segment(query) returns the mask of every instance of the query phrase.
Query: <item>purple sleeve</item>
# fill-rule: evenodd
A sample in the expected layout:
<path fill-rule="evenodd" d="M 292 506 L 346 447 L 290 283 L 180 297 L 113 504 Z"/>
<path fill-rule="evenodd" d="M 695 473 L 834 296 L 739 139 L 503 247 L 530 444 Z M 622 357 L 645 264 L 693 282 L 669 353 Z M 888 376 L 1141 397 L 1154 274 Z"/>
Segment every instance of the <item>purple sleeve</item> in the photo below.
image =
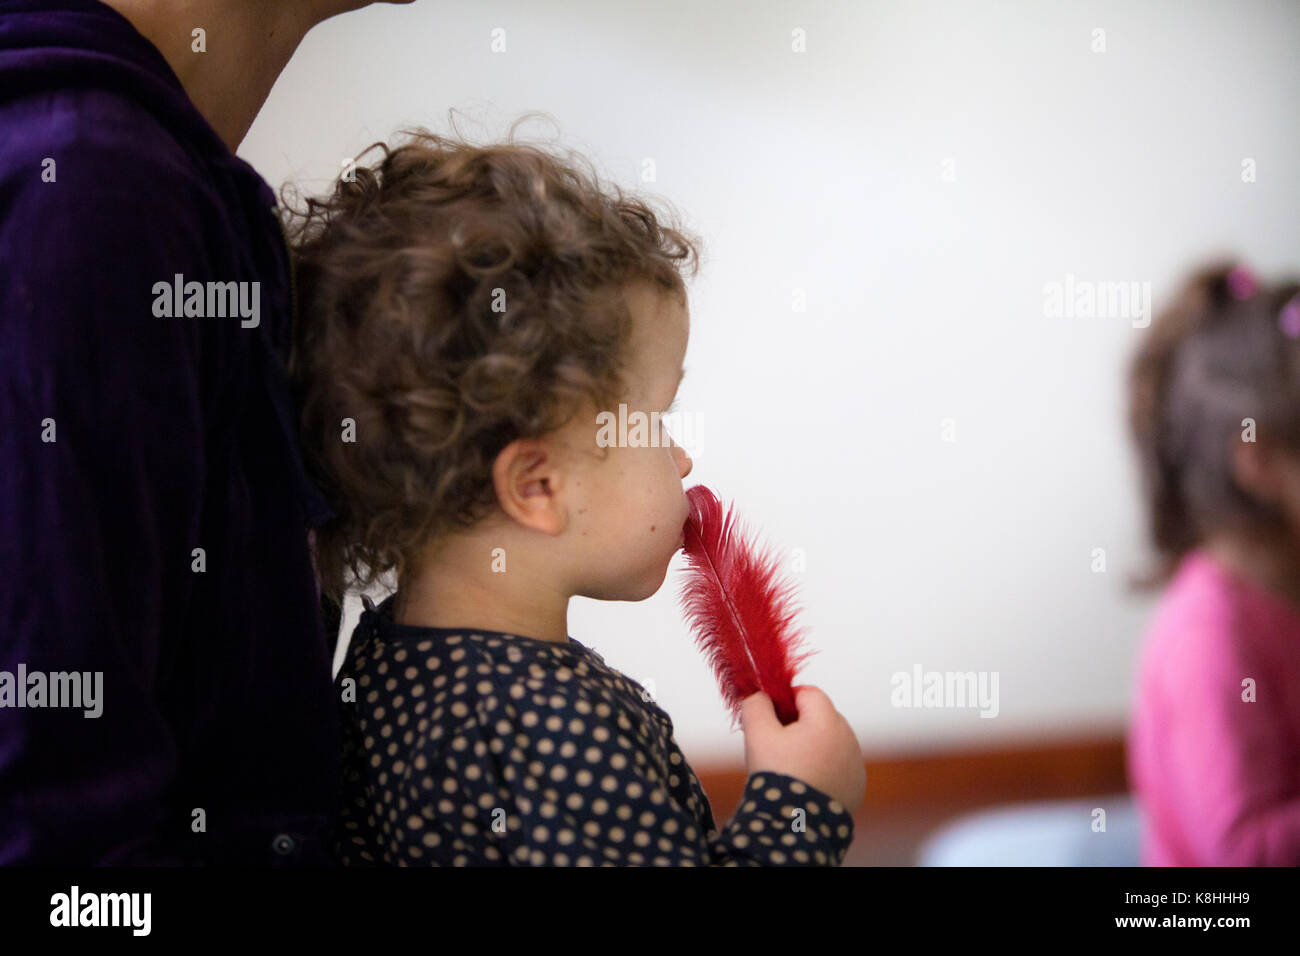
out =
<path fill-rule="evenodd" d="M 199 380 L 201 362 L 194 324 L 153 316 L 153 285 L 176 274 L 206 274 L 197 187 L 172 141 L 156 131 L 70 121 L 53 108 L 22 128 L 22 144 L 0 149 L 0 254 L 6 262 L 0 288 L 0 588 L 0 671 L 12 675 L 13 698 L 0 709 L 0 865 L 20 858 L 102 863 L 173 860 L 156 836 L 163 821 L 163 796 L 176 774 L 176 744 L 157 699 L 166 666 L 161 621 L 190 593 L 192 540 L 199 518 L 205 451 Z M 31 675 L 82 674 L 81 690 L 99 694 L 90 707 L 32 706 Z M 54 160 L 54 182 L 43 181 L 47 158 Z M 20 669 L 29 677 L 27 687 L 16 686 Z"/>

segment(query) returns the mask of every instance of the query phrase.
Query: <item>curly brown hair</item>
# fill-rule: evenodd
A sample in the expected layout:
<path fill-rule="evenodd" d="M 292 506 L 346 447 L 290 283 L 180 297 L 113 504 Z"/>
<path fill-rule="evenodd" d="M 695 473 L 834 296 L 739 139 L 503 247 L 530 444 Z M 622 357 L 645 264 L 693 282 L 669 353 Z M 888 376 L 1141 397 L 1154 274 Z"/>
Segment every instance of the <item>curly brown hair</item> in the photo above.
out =
<path fill-rule="evenodd" d="M 480 146 L 420 129 L 405 131 L 402 145 L 372 144 L 324 199 L 308 199 L 303 209 L 283 204 L 299 302 L 289 365 L 307 463 L 335 511 L 334 518 L 316 530 L 316 562 L 323 592 L 339 602 L 349 585 L 364 588 L 391 570 L 400 589 L 424 545 L 449 529 L 473 526 L 496 504 L 491 471 L 499 451 L 518 438 L 541 437 L 566 424 L 588 403 L 609 408 L 624 394 L 632 320 L 622 293 L 632 281 L 648 281 L 685 300 L 684 275 L 699 271 L 698 241 L 660 217 L 646 200 L 602 183 L 589 161 L 574 153 L 558 155 L 543 146 L 516 141 L 514 127 L 505 143 Z M 383 157 L 368 167 L 359 161 L 376 148 Z M 354 422 L 352 440 L 344 440 L 345 419 Z"/>
<path fill-rule="evenodd" d="M 1203 543 L 1208 535 L 1224 529 L 1249 529 L 1282 520 L 1278 511 L 1237 484 L 1231 451 L 1234 441 L 1240 441 L 1244 418 L 1256 421 L 1256 439 L 1300 453 L 1300 340 L 1281 326 L 1282 311 L 1300 288 L 1293 280 L 1265 287 L 1247 270 L 1228 260 L 1201 267 L 1189 276 L 1145 336 L 1129 370 L 1129 424 L 1139 455 L 1152 539 L 1159 560 L 1156 569 L 1135 583 L 1150 588 L 1166 582 L 1186 553 Z"/>

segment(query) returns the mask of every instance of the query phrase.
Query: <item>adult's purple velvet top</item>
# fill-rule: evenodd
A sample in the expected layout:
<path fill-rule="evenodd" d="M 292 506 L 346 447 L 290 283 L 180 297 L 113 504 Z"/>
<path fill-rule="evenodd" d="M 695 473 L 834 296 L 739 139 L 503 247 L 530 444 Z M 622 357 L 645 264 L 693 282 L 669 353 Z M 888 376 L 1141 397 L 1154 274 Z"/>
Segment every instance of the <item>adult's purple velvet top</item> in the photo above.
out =
<path fill-rule="evenodd" d="M 293 306 L 287 256 L 268 184 L 228 149 L 194 107 L 162 55 L 119 14 L 94 0 L 0 0 L 0 863 L 320 863 L 338 789 L 338 727 L 306 531 L 329 513 L 302 470 L 284 368 Z M 55 706 L 75 688 L 88 692 L 100 680 L 98 708 Z M 194 281 L 205 291 L 176 308 L 158 284 L 193 290 Z M 257 321 L 220 299 L 226 290 L 257 306 Z"/>

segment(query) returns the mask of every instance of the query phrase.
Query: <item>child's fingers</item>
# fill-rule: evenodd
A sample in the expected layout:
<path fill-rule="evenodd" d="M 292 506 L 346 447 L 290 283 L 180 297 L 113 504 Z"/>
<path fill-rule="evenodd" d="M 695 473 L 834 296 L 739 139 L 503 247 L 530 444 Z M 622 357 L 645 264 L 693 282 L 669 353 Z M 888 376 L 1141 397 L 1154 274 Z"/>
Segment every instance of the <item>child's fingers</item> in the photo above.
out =
<path fill-rule="evenodd" d="M 819 688 L 813 685 L 799 685 L 794 688 L 795 694 L 795 702 L 800 721 L 820 722 L 835 716 L 837 712 L 830 698 Z"/>
<path fill-rule="evenodd" d="M 741 701 L 740 708 L 740 714 L 743 732 L 747 734 L 755 731 L 760 732 L 773 726 L 782 726 L 777 716 L 771 699 L 765 692 L 759 691 Z"/>

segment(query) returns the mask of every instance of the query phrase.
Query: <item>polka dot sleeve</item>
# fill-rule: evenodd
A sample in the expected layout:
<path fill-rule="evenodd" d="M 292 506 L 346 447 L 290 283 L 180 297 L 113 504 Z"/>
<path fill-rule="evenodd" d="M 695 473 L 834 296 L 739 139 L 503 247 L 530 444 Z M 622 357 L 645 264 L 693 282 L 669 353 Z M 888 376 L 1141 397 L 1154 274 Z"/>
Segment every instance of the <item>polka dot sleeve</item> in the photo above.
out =
<path fill-rule="evenodd" d="M 558 693 L 537 709 L 519 706 L 490 693 L 430 745 L 418 762 L 437 772 L 409 777 L 404 794 L 407 806 L 423 808 L 393 832 L 392 855 L 417 864 L 424 852 L 458 865 L 598 866 L 603 865 L 840 865 L 853 835 L 853 819 L 837 801 L 793 777 L 765 771 L 749 778 L 739 812 L 719 833 L 715 828 L 705 795 L 679 750 L 657 721 L 635 723 L 626 711 L 580 694 L 575 702 Z"/>
<path fill-rule="evenodd" d="M 854 830 L 853 817 L 836 799 L 792 776 L 766 771 L 750 775 L 738 812 L 719 834 L 710 836 L 714 854 L 723 856 L 724 865 L 731 861 L 745 865 L 779 866 L 794 865 L 840 865 L 851 843 Z"/>

